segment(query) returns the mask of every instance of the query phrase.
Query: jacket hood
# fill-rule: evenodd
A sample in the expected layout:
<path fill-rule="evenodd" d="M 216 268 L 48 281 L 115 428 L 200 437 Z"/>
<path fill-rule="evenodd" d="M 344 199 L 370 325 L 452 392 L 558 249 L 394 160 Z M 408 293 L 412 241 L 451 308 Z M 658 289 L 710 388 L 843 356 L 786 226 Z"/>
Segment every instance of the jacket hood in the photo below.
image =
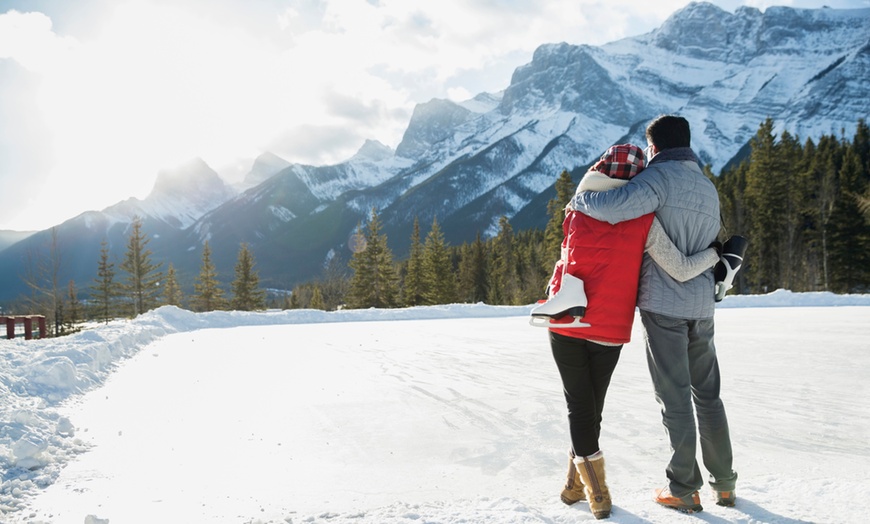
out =
<path fill-rule="evenodd" d="M 598 192 L 611 190 L 623 186 L 629 182 L 629 180 L 623 179 L 613 178 L 600 172 L 593 170 L 589 170 L 584 175 L 576 191 L 577 193 L 585 191 L 594 191 Z"/>

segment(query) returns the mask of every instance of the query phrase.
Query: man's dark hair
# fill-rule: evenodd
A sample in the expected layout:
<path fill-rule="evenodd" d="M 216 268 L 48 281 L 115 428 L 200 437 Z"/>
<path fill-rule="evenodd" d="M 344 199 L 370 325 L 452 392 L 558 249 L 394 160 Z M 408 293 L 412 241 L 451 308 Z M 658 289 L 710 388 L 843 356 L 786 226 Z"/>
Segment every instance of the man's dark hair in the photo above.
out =
<path fill-rule="evenodd" d="M 649 143 L 654 144 L 659 151 L 669 149 L 681 147 L 690 147 L 691 135 L 689 123 L 685 118 L 674 115 L 663 115 L 658 117 L 646 127 L 646 137 Z"/>

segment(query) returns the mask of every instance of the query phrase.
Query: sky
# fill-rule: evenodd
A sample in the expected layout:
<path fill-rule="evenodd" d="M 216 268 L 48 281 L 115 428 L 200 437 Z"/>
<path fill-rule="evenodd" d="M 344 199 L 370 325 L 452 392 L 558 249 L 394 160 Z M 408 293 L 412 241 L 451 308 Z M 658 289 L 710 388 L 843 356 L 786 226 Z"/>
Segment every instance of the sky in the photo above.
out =
<path fill-rule="evenodd" d="M 565 478 L 569 440 L 565 402 L 544 329 L 528 326 L 530 306 L 453 305 L 396 309 L 192 313 L 168 305 L 133 319 L 94 325 L 75 335 L 43 340 L 1 339 L 0 380 L 0 514 L 7 524 L 174 524 L 178 523 L 339 524 L 573 524 L 594 522 L 587 505 L 563 506 L 558 497 Z M 870 296 L 778 291 L 765 295 L 726 297 L 716 308 L 716 344 L 738 478 L 736 508 L 717 507 L 709 486 L 700 490 L 704 513 L 688 517 L 652 503 L 653 492 L 664 485 L 668 446 L 646 365 L 641 322 L 636 316 L 631 342 L 624 346 L 607 394 L 600 438 L 614 507 L 610 524 L 736 523 L 783 524 L 866 522 L 870 481 L 867 474 L 870 397 L 865 380 L 870 369 Z M 819 347 L 836 347 L 837 358 L 818 358 Z"/>
<path fill-rule="evenodd" d="M 256 156 L 267 151 L 293 162 L 324 166 L 348 159 L 369 138 L 396 148 L 416 105 L 438 97 L 462 101 L 482 92 L 499 92 L 508 86 L 513 69 L 530 61 L 533 51 L 541 44 L 557 42 L 597 45 L 650 31 L 689 1 L 607 0 L 443 0 L 432 2 L 397 0 L 123 0 L 0 0 L 0 230 L 43 230 L 88 210 L 99 210 L 130 197 L 146 198 L 159 171 L 201 157 L 229 183 L 241 181 Z M 769 6 L 870 8 L 870 0 L 716 1 L 712 3 L 732 12 L 742 4 L 763 9 Z"/>

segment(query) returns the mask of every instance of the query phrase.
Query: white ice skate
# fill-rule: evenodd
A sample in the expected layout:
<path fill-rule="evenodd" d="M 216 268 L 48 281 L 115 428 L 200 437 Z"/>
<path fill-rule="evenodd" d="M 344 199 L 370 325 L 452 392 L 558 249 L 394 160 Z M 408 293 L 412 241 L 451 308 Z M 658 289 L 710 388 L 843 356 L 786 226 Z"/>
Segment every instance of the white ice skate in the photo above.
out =
<path fill-rule="evenodd" d="M 748 240 L 741 236 L 732 236 L 723 246 L 723 252 L 720 258 L 720 262 L 715 266 L 714 271 L 715 286 L 714 291 L 715 302 L 721 301 L 724 297 L 729 289 L 733 288 L 733 282 L 737 273 L 742 266 L 743 258 L 748 245 Z"/>
<path fill-rule="evenodd" d="M 535 307 L 531 311 L 530 325 L 537 327 L 558 328 L 575 328 L 590 327 L 591 324 L 580 321 L 585 314 L 587 303 L 583 280 L 566 273 L 563 276 L 560 289 L 555 295 L 545 302 Z M 566 315 L 575 317 L 571 323 L 555 322 Z"/>

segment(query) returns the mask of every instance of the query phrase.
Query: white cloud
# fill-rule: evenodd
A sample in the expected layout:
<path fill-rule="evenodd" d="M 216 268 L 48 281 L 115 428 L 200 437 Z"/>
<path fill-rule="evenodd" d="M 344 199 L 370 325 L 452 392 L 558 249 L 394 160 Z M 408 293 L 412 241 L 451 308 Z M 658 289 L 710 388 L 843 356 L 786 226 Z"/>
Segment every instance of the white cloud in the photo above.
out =
<path fill-rule="evenodd" d="M 0 59 L 9 58 L 14 60 L 32 72 L 40 73 L 49 71 L 63 61 L 64 57 L 72 51 L 76 44 L 74 39 L 60 37 L 53 32 L 51 19 L 42 13 L 22 13 L 15 11 L 0 14 Z"/>

